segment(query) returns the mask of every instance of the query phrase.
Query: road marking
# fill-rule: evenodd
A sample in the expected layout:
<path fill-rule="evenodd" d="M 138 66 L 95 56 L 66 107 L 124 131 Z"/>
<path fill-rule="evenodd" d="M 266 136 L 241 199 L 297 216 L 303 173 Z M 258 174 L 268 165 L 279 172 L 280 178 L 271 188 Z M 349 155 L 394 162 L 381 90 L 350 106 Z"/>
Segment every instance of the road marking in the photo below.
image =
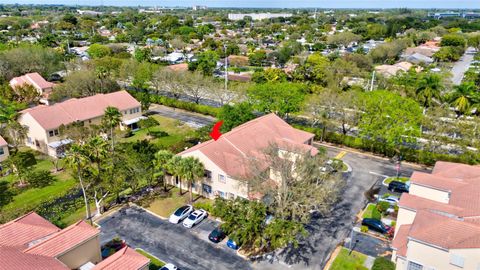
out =
<path fill-rule="evenodd" d="M 386 178 L 390 176 L 385 175 L 370 171 L 369 173 L 374 175 L 381 176 Z"/>
<path fill-rule="evenodd" d="M 341 160 L 347 153 L 346 151 L 342 151 L 334 158 L 337 159 Z"/>

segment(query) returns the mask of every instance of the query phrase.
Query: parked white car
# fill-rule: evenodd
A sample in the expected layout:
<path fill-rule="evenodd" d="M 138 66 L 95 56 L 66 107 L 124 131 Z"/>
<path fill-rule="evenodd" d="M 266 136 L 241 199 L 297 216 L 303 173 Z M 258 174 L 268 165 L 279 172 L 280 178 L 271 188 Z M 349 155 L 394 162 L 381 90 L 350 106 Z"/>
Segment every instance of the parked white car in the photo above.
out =
<path fill-rule="evenodd" d="M 169 218 L 169 222 L 176 224 L 177 224 L 186 218 L 192 213 L 194 209 L 193 206 L 189 205 L 185 205 L 179 208 L 173 213 L 171 215 Z"/>
<path fill-rule="evenodd" d="M 398 204 L 399 200 L 399 198 L 395 196 L 389 196 L 385 198 L 379 198 L 378 201 L 383 201 L 387 202 L 391 205 L 395 205 Z"/>
<path fill-rule="evenodd" d="M 191 228 L 195 225 L 199 223 L 204 219 L 206 218 L 208 214 L 207 213 L 206 211 L 202 209 L 197 209 L 199 210 L 196 210 L 187 217 L 183 222 L 183 226 L 187 228 Z"/>
<path fill-rule="evenodd" d="M 169 263 L 167 264 L 166 264 L 161 268 L 158 270 L 176 270 L 179 268 L 173 264 Z"/>

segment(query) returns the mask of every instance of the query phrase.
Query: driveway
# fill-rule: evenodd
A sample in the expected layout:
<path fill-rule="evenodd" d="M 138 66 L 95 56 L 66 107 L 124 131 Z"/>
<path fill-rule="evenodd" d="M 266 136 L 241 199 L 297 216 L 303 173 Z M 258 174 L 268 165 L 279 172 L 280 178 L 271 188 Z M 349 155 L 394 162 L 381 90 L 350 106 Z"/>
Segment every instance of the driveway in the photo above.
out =
<path fill-rule="evenodd" d="M 200 128 L 214 123 L 217 120 L 213 117 L 203 115 L 186 111 L 185 110 L 177 109 L 165 106 L 156 104 L 152 104 L 149 109 L 150 112 L 156 114 L 181 121 L 194 128 Z"/>
<path fill-rule="evenodd" d="M 182 269 L 197 270 L 251 269 L 250 263 L 235 254 L 236 252 L 226 247 L 224 242 L 217 244 L 210 243 L 207 238 L 208 234 L 217 224 L 214 220 L 205 220 L 198 225 L 191 229 L 186 229 L 180 224 L 171 224 L 167 221 L 159 218 L 137 207 L 127 207 L 102 220 L 98 223 L 101 227 L 100 239 L 102 244 L 117 236 L 125 240 L 130 247 L 137 248 L 141 248 L 165 262 L 174 264 Z"/>
<path fill-rule="evenodd" d="M 453 76 L 452 77 L 452 81 L 454 85 L 458 85 L 461 84 L 463 78 L 465 73 L 469 68 L 474 58 L 475 51 L 473 47 L 469 47 L 459 61 L 456 62 L 453 67 L 451 72 Z"/>
<path fill-rule="evenodd" d="M 323 269 L 331 254 L 335 247 L 342 242 L 345 238 L 349 237 L 355 221 L 355 215 L 366 206 L 367 200 L 364 193 L 384 179 L 383 175 L 392 176 L 396 175 L 395 163 L 389 161 L 363 154 L 349 152 L 341 159 L 350 165 L 352 172 L 345 176 L 346 187 L 342 194 L 341 200 L 336 204 L 328 215 L 324 216 L 313 217 L 310 224 L 307 228 L 309 232 L 308 238 L 301 242 L 297 248 L 293 247 L 287 248 L 276 254 L 270 259 L 259 262 L 253 266 L 257 269 L 271 270 L 290 269 L 313 269 L 318 270 Z M 399 174 L 406 176 L 410 176 L 414 169 L 413 167 L 403 164 Z M 326 147 L 329 156 L 334 157 L 343 150 L 333 147 Z"/>
<path fill-rule="evenodd" d="M 356 230 L 352 230 L 351 234 L 347 240 L 344 244 L 345 248 L 354 250 L 375 258 L 379 256 L 384 256 L 391 251 L 388 241 L 371 236 L 364 233 L 359 232 Z M 350 238 L 354 240 L 350 242 Z"/>

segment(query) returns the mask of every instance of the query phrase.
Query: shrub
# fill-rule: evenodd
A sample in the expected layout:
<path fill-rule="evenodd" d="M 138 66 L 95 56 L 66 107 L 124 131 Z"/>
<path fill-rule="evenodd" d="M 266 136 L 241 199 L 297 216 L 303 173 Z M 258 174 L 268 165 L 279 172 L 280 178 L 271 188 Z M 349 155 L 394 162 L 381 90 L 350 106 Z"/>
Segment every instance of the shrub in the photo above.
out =
<path fill-rule="evenodd" d="M 193 204 L 194 208 L 199 209 L 203 209 L 210 213 L 212 213 L 213 207 L 213 205 L 211 201 L 205 201 L 203 202 L 198 202 Z"/>
<path fill-rule="evenodd" d="M 368 232 L 368 227 L 366 226 L 361 226 L 361 232 L 365 232 L 363 233 Z"/>
<path fill-rule="evenodd" d="M 371 218 L 379 220 L 381 220 L 382 215 L 377 208 L 376 206 L 372 211 L 372 213 Z"/>
<path fill-rule="evenodd" d="M 390 206 L 389 202 L 381 201 L 382 202 L 378 202 L 376 208 L 380 213 L 385 213 Z"/>
<path fill-rule="evenodd" d="M 391 261 L 386 258 L 382 257 L 377 257 L 374 262 L 373 266 L 372 266 L 371 270 L 395 270 L 395 264 Z"/>
<path fill-rule="evenodd" d="M 55 181 L 55 179 L 49 170 L 39 170 L 37 171 L 32 171 L 27 174 L 27 180 L 31 187 L 38 188 L 45 187 L 49 185 L 53 182 Z"/>
<path fill-rule="evenodd" d="M 163 131 L 151 131 L 150 130 L 149 135 L 155 138 L 157 138 L 166 137 L 170 135 L 167 132 Z"/>

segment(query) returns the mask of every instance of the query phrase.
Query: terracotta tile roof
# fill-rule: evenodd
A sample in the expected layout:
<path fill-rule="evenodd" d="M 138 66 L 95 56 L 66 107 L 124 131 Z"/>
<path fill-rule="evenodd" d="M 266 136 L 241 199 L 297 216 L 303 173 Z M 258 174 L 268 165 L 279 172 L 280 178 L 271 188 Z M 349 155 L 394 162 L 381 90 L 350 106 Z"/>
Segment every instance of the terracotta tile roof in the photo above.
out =
<path fill-rule="evenodd" d="M 466 182 L 461 179 L 456 179 L 428 173 L 420 172 L 414 172 L 411 176 L 410 180 L 412 184 L 416 184 L 429 187 L 431 188 L 438 189 L 445 191 L 451 191 L 454 189 L 466 184 Z"/>
<path fill-rule="evenodd" d="M 92 270 L 115 270 L 119 269 L 126 270 L 137 270 L 149 264 L 150 260 L 129 247 L 125 247 L 123 248 L 107 258 L 96 265 Z"/>
<path fill-rule="evenodd" d="M 84 221 L 80 221 L 52 235 L 43 241 L 29 248 L 24 251 L 26 253 L 47 256 L 52 257 L 56 257 L 94 237 L 98 235 L 100 232 L 98 229 L 91 226 Z"/>
<path fill-rule="evenodd" d="M 33 269 L 38 270 L 66 270 L 70 269 L 61 262 L 56 259 L 51 257 L 34 255 L 25 253 L 15 248 L 3 246 L 0 246 L 0 269 L 5 270 L 29 270 Z"/>
<path fill-rule="evenodd" d="M 465 164 L 439 161 L 437 161 L 433 169 L 432 174 L 436 175 L 441 176 L 460 179 L 467 178 L 471 178 L 480 177 L 480 166 L 474 166 Z"/>
<path fill-rule="evenodd" d="M 28 247 L 29 243 L 38 240 L 42 239 L 51 235 L 61 230 L 55 226 L 45 219 L 37 214 L 32 212 L 27 214 L 0 226 L 0 245 L 13 247 L 22 249 Z"/>
<path fill-rule="evenodd" d="M 397 253 L 397 256 L 405 257 L 407 252 L 408 235 L 411 227 L 411 225 L 404 225 L 400 226 L 391 244 L 392 248 L 396 249 Z"/>
<path fill-rule="evenodd" d="M 43 90 L 48 88 L 52 88 L 55 84 L 47 81 L 38 73 L 34 72 L 36 73 L 29 73 L 22 76 L 17 77 L 13 78 L 10 82 L 11 88 L 20 87 L 26 84 L 31 85 L 38 89 L 42 89 Z"/>
<path fill-rule="evenodd" d="M 463 208 L 452 205 L 439 202 L 428 199 L 418 196 L 406 193 L 402 195 L 398 204 L 399 207 L 410 209 L 415 211 L 425 209 L 430 209 L 440 211 L 457 215 L 461 216 L 465 210 Z"/>
<path fill-rule="evenodd" d="M 197 150 L 201 152 L 230 176 L 234 176 L 241 177 L 249 174 L 250 161 L 263 158 L 263 150 L 273 143 L 277 143 L 281 146 L 307 151 L 314 155 L 318 152 L 313 146 L 305 145 L 306 142 L 314 137 L 314 134 L 299 130 L 292 127 L 279 117 L 272 113 L 267 115 L 260 117 L 243 124 L 224 134 L 216 141 L 211 140 L 190 148 L 178 154 L 183 155 Z"/>
<path fill-rule="evenodd" d="M 140 107 L 140 103 L 127 92 L 125 91 L 120 91 L 107 94 L 99 94 L 92 96 L 78 99 L 74 98 L 66 101 L 49 106 L 42 105 L 27 109 L 22 111 L 23 114 L 30 114 L 45 130 L 49 130 L 57 128 L 63 124 L 66 125 L 78 121 L 83 121 L 102 116 L 104 114 L 104 110 L 109 106 L 116 107 L 121 111 L 130 109 Z"/>
<path fill-rule="evenodd" d="M 179 63 L 181 64 L 176 64 L 167 66 L 167 68 L 173 71 L 181 72 L 186 71 L 188 71 L 188 64 L 186 63 Z"/>
<path fill-rule="evenodd" d="M 5 139 L 1 136 L 0 137 L 0 146 L 4 146 L 8 145 L 8 144 Z"/>
<path fill-rule="evenodd" d="M 447 249 L 478 248 L 480 247 L 480 226 L 477 224 L 469 223 L 464 220 L 454 216 L 430 210 L 419 210 L 416 215 L 413 223 L 409 232 L 409 237 L 433 245 Z"/>

